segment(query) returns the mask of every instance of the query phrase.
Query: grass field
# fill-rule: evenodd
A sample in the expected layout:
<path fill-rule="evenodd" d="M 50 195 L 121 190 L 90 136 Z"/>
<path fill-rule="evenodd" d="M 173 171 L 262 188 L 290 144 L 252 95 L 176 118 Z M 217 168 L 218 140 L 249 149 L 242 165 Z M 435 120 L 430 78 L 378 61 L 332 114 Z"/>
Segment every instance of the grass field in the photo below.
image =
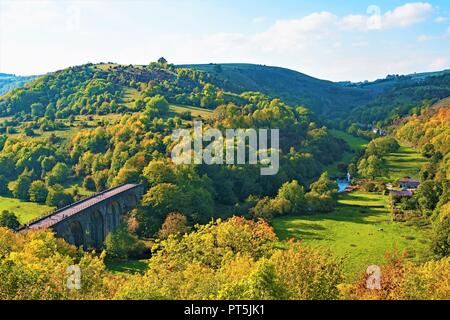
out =
<path fill-rule="evenodd" d="M 143 273 L 147 270 L 148 266 L 148 261 L 146 260 L 129 260 L 127 261 L 120 262 L 114 261 L 106 261 L 106 266 L 108 270 L 117 273 L 129 273 L 133 274 L 138 273 Z"/>
<path fill-rule="evenodd" d="M 331 176 L 335 176 L 342 175 L 337 166 L 340 163 L 348 164 L 352 159 L 356 153 L 364 149 L 368 143 L 368 141 L 364 139 L 351 135 L 343 131 L 337 130 L 330 130 L 330 132 L 334 137 L 342 139 L 347 142 L 351 150 L 351 152 L 346 151 L 342 153 L 341 157 L 339 161 L 326 167 L 323 171 L 327 171 Z"/>
<path fill-rule="evenodd" d="M 25 202 L 17 199 L 5 197 L 0 197 L 0 211 L 7 210 L 14 212 L 17 216 L 19 220 L 22 224 L 27 222 L 34 218 L 38 217 L 44 214 L 51 212 L 54 208 L 48 206 L 30 202 Z"/>
<path fill-rule="evenodd" d="M 398 152 L 390 154 L 389 156 L 385 157 L 386 162 L 386 166 L 388 170 L 387 176 L 382 178 L 391 181 L 397 180 L 402 177 L 409 176 L 414 178 L 418 178 L 419 176 L 420 169 L 427 161 L 421 154 L 412 148 L 404 146 L 401 146 Z"/>
<path fill-rule="evenodd" d="M 294 238 L 304 241 L 308 245 L 331 251 L 333 255 L 344 259 L 344 272 L 349 280 L 353 280 L 359 273 L 364 272 L 370 264 L 383 264 L 385 251 L 393 252 L 396 248 L 401 251 L 407 250 L 410 260 L 421 261 L 427 257 L 429 245 L 429 228 L 410 225 L 404 223 L 392 222 L 387 206 L 388 196 L 358 192 L 354 193 L 341 195 L 338 202 L 338 206 L 333 213 L 307 216 L 285 216 L 274 219 L 272 223 L 276 232 L 281 239 Z"/>
<path fill-rule="evenodd" d="M 191 112 L 192 116 L 197 117 L 205 118 L 206 119 L 211 118 L 213 112 L 212 110 L 196 107 L 190 106 L 174 105 L 170 105 L 170 110 L 173 112 L 178 114 L 186 111 Z"/>
<path fill-rule="evenodd" d="M 343 131 L 331 129 L 330 132 L 334 137 L 342 139 L 347 142 L 347 143 L 353 151 L 358 151 L 362 150 L 366 147 L 369 142 L 366 140 L 362 138 L 351 135 Z"/>

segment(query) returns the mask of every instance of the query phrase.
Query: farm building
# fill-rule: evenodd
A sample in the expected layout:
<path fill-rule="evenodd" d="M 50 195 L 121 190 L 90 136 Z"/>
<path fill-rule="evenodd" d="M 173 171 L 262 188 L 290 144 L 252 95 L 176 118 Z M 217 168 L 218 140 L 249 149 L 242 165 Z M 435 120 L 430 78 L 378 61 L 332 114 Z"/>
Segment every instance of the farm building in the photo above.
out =
<path fill-rule="evenodd" d="M 411 197 L 413 195 L 412 191 L 408 190 L 391 190 L 390 193 L 391 196 L 409 197 Z"/>
<path fill-rule="evenodd" d="M 399 185 L 401 188 L 408 189 L 416 189 L 420 185 L 420 181 L 418 179 L 408 178 L 410 177 L 405 177 L 400 179 L 399 180 Z"/>

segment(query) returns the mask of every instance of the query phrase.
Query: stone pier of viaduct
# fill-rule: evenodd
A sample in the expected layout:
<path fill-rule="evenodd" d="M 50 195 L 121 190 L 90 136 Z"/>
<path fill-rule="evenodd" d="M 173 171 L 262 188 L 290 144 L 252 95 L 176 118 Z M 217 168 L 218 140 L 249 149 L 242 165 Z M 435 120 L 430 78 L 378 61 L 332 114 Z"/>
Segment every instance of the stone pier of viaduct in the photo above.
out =
<path fill-rule="evenodd" d="M 43 229 L 51 228 L 57 236 L 64 238 L 68 242 L 78 247 L 81 246 L 85 249 L 92 248 L 100 249 L 103 245 L 105 239 L 108 234 L 113 231 L 122 223 L 123 217 L 129 211 L 137 206 L 143 194 L 143 186 L 134 184 L 125 184 L 99 193 L 63 208 L 57 210 L 46 216 L 36 219 L 21 229 L 21 231 Z"/>

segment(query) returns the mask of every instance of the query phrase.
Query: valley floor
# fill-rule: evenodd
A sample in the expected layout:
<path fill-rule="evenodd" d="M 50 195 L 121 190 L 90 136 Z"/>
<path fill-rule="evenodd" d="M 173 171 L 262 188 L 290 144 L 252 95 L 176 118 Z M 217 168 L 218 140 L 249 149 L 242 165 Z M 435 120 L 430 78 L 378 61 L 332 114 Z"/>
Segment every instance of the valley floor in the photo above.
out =
<path fill-rule="evenodd" d="M 35 203 L 22 201 L 18 199 L 6 197 L 0 197 L 0 212 L 6 210 L 14 212 L 17 216 L 19 220 L 22 224 L 27 222 L 42 215 L 46 214 L 53 211 L 54 209 L 48 206 Z"/>
<path fill-rule="evenodd" d="M 407 223 L 392 222 L 388 207 L 388 196 L 359 192 L 352 193 L 340 195 L 337 208 L 332 213 L 307 216 L 285 216 L 274 219 L 273 224 L 275 231 L 281 239 L 293 238 L 303 240 L 305 244 L 331 251 L 334 256 L 344 259 L 344 270 L 349 281 L 365 271 L 370 264 L 383 264 L 385 253 L 397 250 L 401 252 L 406 251 L 409 258 L 415 261 L 421 261 L 427 258 L 429 243 L 429 227 L 411 225 Z"/>

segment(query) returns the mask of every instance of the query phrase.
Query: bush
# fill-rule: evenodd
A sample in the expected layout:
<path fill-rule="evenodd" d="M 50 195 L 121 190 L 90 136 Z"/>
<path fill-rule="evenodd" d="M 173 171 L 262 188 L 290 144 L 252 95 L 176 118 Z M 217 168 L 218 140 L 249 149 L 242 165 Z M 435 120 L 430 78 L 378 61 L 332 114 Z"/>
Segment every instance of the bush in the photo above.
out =
<path fill-rule="evenodd" d="M 113 232 L 108 234 L 105 240 L 105 247 L 107 254 L 107 256 L 114 260 L 125 260 L 131 258 L 140 258 L 147 249 L 145 245 L 135 236 L 130 233 L 125 225 L 121 225 Z"/>
<path fill-rule="evenodd" d="M 30 201 L 40 203 L 45 203 L 48 193 L 48 189 L 44 182 L 39 180 L 37 181 L 33 181 L 29 189 L 29 197 Z"/>
<path fill-rule="evenodd" d="M 60 208 L 70 204 L 73 200 L 72 196 L 71 195 L 64 192 L 64 188 L 60 185 L 55 185 L 51 188 L 50 188 L 46 199 L 46 203 L 48 206 L 52 206 Z"/>
<path fill-rule="evenodd" d="M 1 213 L 0 214 L 0 227 L 5 227 L 13 230 L 17 230 L 20 226 L 20 222 L 19 222 L 17 217 L 15 214 L 15 213 L 5 210 Z"/>
<path fill-rule="evenodd" d="M 14 197 L 25 201 L 29 200 L 29 191 L 31 184 L 31 178 L 26 175 L 21 175 L 18 179 L 14 184 L 12 192 Z"/>

